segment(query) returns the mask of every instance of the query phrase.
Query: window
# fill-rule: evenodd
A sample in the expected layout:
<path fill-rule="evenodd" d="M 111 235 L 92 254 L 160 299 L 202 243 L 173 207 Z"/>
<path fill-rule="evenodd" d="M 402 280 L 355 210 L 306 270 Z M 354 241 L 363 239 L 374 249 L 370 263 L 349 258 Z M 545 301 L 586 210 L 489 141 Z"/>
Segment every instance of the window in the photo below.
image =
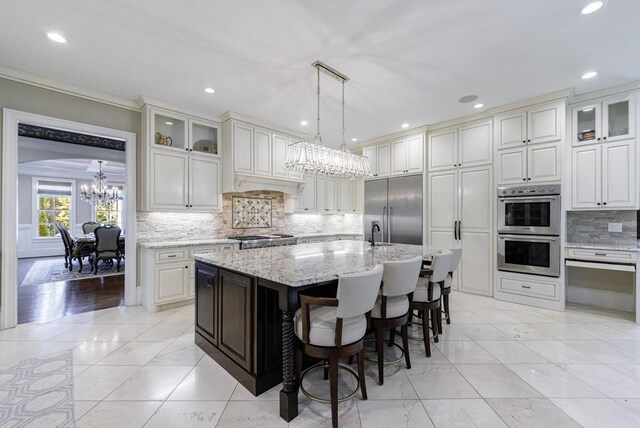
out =
<path fill-rule="evenodd" d="M 95 221 L 102 224 L 107 223 L 116 225 L 122 229 L 123 229 L 123 188 L 119 186 L 113 186 L 118 189 L 119 199 L 110 203 L 101 205 L 96 205 L 94 213 L 95 215 Z"/>
<path fill-rule="evenodd" d="M 75 183 L 72 181 L 60 181 L 52 179 L 34 179 L 36 200 L 36 208 L 35 212 L 37 229 L 35 235 L 39 238 L 44 238 L 53 237 L 58 234 L 55 223 L 60 223 L 65 225 L 68 230 L 72 231 L 73 217 L 73 190 Z"/>

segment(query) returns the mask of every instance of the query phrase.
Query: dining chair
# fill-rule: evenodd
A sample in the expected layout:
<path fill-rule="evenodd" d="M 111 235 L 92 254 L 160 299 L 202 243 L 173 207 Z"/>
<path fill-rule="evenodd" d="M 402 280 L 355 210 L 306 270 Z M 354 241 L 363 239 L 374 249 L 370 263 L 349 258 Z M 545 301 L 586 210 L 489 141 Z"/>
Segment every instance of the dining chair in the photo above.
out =
<path fill-rule="evenodd" d="M 423 261 L 422 255 L 408 260 L 385 262 L 381 288 L 371 313 L 371 328 L 375 332 L 378 372 L 378 383 L 383 386 L 384 380 L 384 333 L 388 330 L 395 331 L 396 327 L 401 327 L 402 342 L 403 344 L 401 348 L 405 359 L 406 368 L 411 368 L 408 341 L 408 325 L 412 295 L 415 290 Z M 399 347 L 392 339 L 389 345 Z M 400 360 L 402 356 L 397 360 L 392 362 L 395 363 Z"/>
<path fill-rule="evenodd" d="M 93 221 L 89 221 L 82 224 L 82 229 L 84 234 L 87 234 L 94 233 L 95 229 L 100 226 L 100 223 L 98 223 Z"/>
<path fill-rule="evenodd" d="M 60 236 L 63 243 L 65 254 L 64 256 L 65 268 L 68 268 L 71 272 L 72 268 L 72 260 L 73 248 L 72 244 L 69 239 L 68 234 L 62 230 L 63 225 L 57 222 L 56 221 L 55 226 L 58 231 Z"/>
<path fill-rule="evenodd" d="M 110 225 L 106 225 L 97 227 L 94 232 L 96 241 L 94 246 L 92 263 L 93 273 L 97 275 L 98 267 L 98 261 L 103 260 L 112 263 L 113 259 L 117 259 L 116 271 L 120 271 L 120 267 L 121 259 L 119 238 L 122 230 L 119 227 Z"/>
<path fill-rule="evenodd" d="M 451 265 L 451 252 L 447 251 L 442 253 L 434 255 L 431 265 L 431 274 L 425 277 L 422 276 L 418 279 L 411 306 L 412 311 L 417 310 L 421 321 L 423 333 L 423 338 L 426 356 L 431 357 L 429 330 L 429 324 L 431 323 L 435 343 L 438 341 L 438 320 L 441 316 L 441 306 L 440 302 L 441 292 L 441 287 L 445 280 Z"/>
<path fill-rule="evenodd" d="M 296 379 L 301 391 L 310 399 L 331 404 L 332 426 L 338 427 L 338 403 L 350 399 L 357 393 L 358 387 L 346 397 L 338 399 L 338 368 L 345 370 L 354 376 L 358 382 L 363 401 L 367 399 L 364 366 L 364 337 L 367 331 L 367 324 L 378 295 L 384 269 L 382 265 L 377 265 L 371 270 L 363 273 L 343 275 L 339 276 L 336 298 L 300 295 L 301 308 L 295 314 L 295 333 L 300 342 L 296 355 Z M 307 392 L 302 383 L 305 375 L 313 370 L 325 368 L 328 359 L 330 394 L 330 400 L 317 397 Z M 358 373 L 339 363 L 339 359 L 357 354 L 358 364 Z M 303 354 L 324 360 L 320 365 L 316 365 L 302 372 L 302 364 Z"/>

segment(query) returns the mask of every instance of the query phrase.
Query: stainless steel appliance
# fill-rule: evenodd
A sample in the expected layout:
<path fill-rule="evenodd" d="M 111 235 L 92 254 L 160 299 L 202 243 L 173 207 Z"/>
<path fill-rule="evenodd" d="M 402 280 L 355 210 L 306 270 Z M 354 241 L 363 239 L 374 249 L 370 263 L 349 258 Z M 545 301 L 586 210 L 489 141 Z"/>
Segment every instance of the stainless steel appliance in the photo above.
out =
<path fill-rule="evenodd" d="M 505 234 L 499 234 L 497 245 L 497 260 L 498 270 L 524 273 L 555 277 L 560 277 L 560 257 L 561 245 L 559 236 L 527 235 Z"/>
<path fill-rule="evenodd" d="M 498 187 L 498 233 L 550 235 L 556 236 L 560 234 L 561 213 L 560 208 L 561 203 L 560 196 L 561 188 L 560 184 L 512 186 Z"/>
<path fill-rule="evenodd" d="M 237 236 L 227 238 L 240 241 L 239 247 L 241 250 L 246 249 L 270 247 L 277 246 L 294 245 L 297 243 L 297 239 L 293 235 L 277 234 L 270 235 L 239 236 Z"/>
<path fill-rule="evenodd" d="M 387 179 L 365 181 L 365 205 L 364 222 L 365 240 L 371 241 L 371 233 L 374 223 L 381 228 L 380 234 L 375 237 L 375 242 L 397 243 L 422 245 L 423 215 L 423 200 L 422 196 L 423 182 L 423 175 L 414 175 Z"/>

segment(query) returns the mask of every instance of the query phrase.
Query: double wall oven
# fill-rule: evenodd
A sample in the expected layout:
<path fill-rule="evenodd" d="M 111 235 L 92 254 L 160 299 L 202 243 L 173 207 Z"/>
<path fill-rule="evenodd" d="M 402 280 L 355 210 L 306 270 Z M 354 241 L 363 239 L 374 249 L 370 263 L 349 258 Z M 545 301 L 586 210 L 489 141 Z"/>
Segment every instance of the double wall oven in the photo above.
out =
<path fill-rule="evenodd" d="M 498 270 L 556 277 L 560 277 L 561 242 L 560 238 L 561 212 L 560 184 L 547 184 L 545 185 L 510 186 L 498 187 L 498 239 L 497 243 L 498 259 Z"/>

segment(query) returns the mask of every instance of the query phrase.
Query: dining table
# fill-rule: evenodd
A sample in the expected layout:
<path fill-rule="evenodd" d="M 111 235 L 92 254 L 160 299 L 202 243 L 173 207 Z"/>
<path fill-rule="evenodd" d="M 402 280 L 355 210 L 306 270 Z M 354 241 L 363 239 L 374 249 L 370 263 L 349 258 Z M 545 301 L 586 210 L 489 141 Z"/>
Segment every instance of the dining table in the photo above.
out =
<path fill-rule="evenodd" d="M 96 238 L 94 233 L 89 233 L 85 234 L 79 234 L 74 237 L 77 247 L 77 254 L 84 254 L 87 250 L 90 254 L 93 252 L 92 248 L 96 242 Z M 120 233 L 119 240 L 120 248 L 124 250 L 125 239 L 125 235 Z M 79 272 L 82 272 L 82 263 L 79 259 L 80 267 Z M 84 248 L 88 247 L 88 249 Z"/>

